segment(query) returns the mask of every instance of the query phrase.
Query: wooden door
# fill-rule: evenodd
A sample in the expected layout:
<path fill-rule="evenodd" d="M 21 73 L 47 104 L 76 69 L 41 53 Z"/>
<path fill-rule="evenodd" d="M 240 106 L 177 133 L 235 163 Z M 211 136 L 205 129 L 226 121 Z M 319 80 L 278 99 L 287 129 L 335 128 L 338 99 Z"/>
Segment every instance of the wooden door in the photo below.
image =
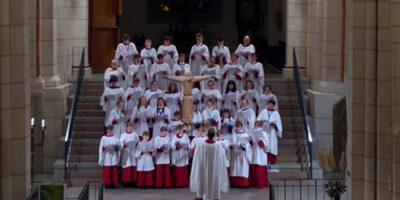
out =
<path fill-rule="evenodd" d="M 110 66 L 111 60 L 114 59 L 115 51 L 118 44 L 119 38 L 119 28 L 117 24 L 117 17 L 121 12 L 121 4 L 122 0 L 89 0 L 89 62 L 92 68 L 92 73 L 103 73 L 108 66 Z"/>

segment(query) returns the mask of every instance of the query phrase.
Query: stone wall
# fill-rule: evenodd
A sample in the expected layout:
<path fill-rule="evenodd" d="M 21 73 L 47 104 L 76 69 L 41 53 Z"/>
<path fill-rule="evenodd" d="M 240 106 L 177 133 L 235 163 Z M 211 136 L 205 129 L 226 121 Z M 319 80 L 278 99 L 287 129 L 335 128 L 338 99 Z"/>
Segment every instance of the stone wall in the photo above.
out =
<path fill-rule="evenodd" d="M 29 128 L 30 120 L 30 102 L 29 71 L 29 29 L 28 12 L 29 6 L 28 1 L 20 0 L 0 0 L 0 7 L 0 95 L 0 188 L 0 199 L 25 199 L 30 190 L 30 134 Z"/>

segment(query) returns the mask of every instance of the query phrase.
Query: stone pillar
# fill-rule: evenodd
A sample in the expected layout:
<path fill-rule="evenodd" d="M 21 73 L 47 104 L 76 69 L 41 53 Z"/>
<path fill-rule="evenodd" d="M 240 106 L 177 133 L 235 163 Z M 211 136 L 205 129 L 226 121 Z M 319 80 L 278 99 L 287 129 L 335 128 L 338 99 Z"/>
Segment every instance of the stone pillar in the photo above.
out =
<path fill-rule="evenodd" d="M 30 189 L 30 133 L 29 129 L 30 119 L 30 98 L 29 75 L 29 37 L 28 14 L 28 1 L 20 0 L 2 0 L 0 3 L 0 84 L 0 148 L 0 186 L 0 199 L 25 199 L 29 193 Z"/>
<path fill-rule="evenodd" d="M 307 15 L 307 0 L 287 0 L 286 7 L 286 52 L 286 62 L 285 66 L 283 70 L 284 75 L 292 76 L 292 72 L 293 62 L 293 48 L 296 49 L 298 65 L 302 72 L 305 73 L 306 61 L 306 49 Z"/>

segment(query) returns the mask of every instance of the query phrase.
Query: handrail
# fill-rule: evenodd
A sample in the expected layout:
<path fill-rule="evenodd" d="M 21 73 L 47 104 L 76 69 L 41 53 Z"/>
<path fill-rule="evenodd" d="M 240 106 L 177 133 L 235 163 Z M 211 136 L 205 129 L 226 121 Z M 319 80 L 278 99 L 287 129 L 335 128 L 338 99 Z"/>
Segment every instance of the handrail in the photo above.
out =
<path fill-rule="evenodd" d="M 293 71 L 294 81 L 296 86 L 297 96 L 299 108 L 301 112 L 301 116 L 304 134 L 304 138 L 305 142 L 304 145 L 306 145 L 306 151 L 308 158 L 307 166 L 309 171 L 309 178 L 312 179 L 312 144 L 313 140 L 312 137 L 305 107 L 303 94 L 304 94 L 301 83 L 297 60 L 296 51 L 293 47 Z"/>
<path fill-rule="evenodd" d="M 67 178 L 67 172 L 69 165 L 71 146 L 72 144 L 73 132 L 75 124 L 75 118 L 77 107 L 79 100 L 80 93 L 82 82 L 84 75 L 84 67 L 85 53 L 85 49 L 83 46 L 82 50 L 81 57 L 77 79 L 74 92 L 74 96 L 70 109 L 69 114 L 69 118 L 66 130 L 65 137 L 65 141 L 64 172 L 64 179 L 66 182 Z"/>

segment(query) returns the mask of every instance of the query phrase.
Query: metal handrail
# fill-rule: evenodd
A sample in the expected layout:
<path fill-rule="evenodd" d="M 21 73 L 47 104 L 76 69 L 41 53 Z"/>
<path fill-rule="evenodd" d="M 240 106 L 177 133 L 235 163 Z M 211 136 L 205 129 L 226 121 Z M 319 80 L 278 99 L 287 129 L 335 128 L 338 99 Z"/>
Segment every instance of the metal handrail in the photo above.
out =
<path fill-rule="evenodd" d="M 70 157 L 71 146 L 72 144 L 73 132 L 75 124 L 75 117 L 80 94 L 81 87 L 84 75 L 84 68 L 85 52 L 85 48 L 82 48 L 81 58 L 78 72 L 77 79 L 74 92 L 74 96 L 70 109 L 69 114 L 69 118 L 66 130 L 65 137 L 65 141 L 64 172 L 64 180 L 67 180 L 67 173 L 69 165 Z"/>
<path fill-rule="evenodd" d="M 294 47 L 293 50 L 293 71 L 294 81 L 296 86 L 297 96 L 299 108 L 301 112 L 301 116 L 304 134 L 304 141 L 305 139 L 304 145 L 306 145 L 307 163 L 307 168 L 309 171 L 309 178 L 312 179 L 312 144 L 313 140 L 312 135 L 310 129 L 309 122 L 307 118 L 306 107 L 305 108 L 303 93 L 304 95 L 303 89 L 301 83 L 297 60 L 296 51 Z"/>

